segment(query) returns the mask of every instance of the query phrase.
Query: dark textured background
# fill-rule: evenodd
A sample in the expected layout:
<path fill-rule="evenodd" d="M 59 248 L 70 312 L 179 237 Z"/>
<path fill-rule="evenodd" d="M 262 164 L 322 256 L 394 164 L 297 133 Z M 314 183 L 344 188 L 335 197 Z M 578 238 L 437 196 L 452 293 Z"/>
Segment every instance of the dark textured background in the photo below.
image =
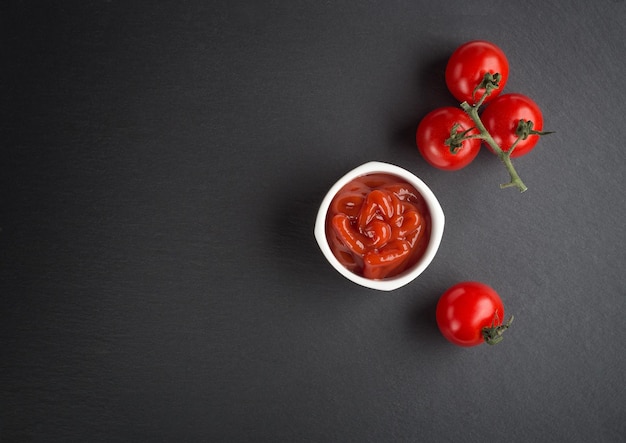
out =
<path fill-rule="evenodd" d="M 270 441 L 274 442 L 499 441 L 618 442 L 626 436 L 625 253 L 625 147 L 626 4 L 622 1 L 521 2 L 343 1 L 182 1 L 130 2 L 114 0 L 73 2 L 3 1 L 0 7 L 0 441 Z M 409 169 L 432 187 L 448 219 L 440 251 L 427 271 L 413 283 L 390 294 L 354 286 L 326 264 L 312 236 L 315 213 L 327 189 L 345 172 L 369 160 L 387 161 Z M 558 131 L 514 163 L 529 188 L 525 194 L 497 188 L 508 176 L 497 160 L 485 151 L 465 170 L 450 174 L 427 167 L 414 146 L 414 132 L 420 118 L 436 106 L 455 105 L 442 80 L 446 59 L 459 44 L 478 37 L 496 42 L 508 55 L 512 73 L 506 91 L 528 94 L 543 108 L 547 129 Z M 517 319 L 502 345 L 458 349 L 442 339 L 433 320 L 437 296 L 450 285 L 468 278 L 492 284 Z"/>

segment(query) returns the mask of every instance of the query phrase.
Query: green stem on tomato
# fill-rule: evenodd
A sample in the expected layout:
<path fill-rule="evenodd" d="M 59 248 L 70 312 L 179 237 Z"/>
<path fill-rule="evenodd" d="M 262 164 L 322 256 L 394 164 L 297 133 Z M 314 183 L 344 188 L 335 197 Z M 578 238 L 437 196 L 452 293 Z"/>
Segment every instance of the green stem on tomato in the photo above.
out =
<path fill-rule="evenodd" d="M 517 187 L 522 193 L 528 189 L 519 176 L 512 163 L 510 156 L 513 149 L 519 140 L 519 137 L 509 151 L 503 151 L 493 138 L 484 125 L 479 116 L 479 108 L 483 103 L 488 94 L 486 92 L 477 103 L 473 106 L 466 102 L 461 103 L 461 107 L 473 121 L 477 130 L 479 131 L 480 135 L 474 138 L 480 138 L 491 147 L 506 168 L 510 176 L 510 183 L 500 184 L 500 188 Z"/>
<path fill-rule="evenodd" d="M 497 312 L 494 321 L 490 327 L 484 327 L 481 332 L 484 340 L 487 344 L 491 345 L 495 345 L 503 340 L 503 334 L 510 326 L 514 319 L 514 316 L 511 315 L 509 319 L 506 323 L 499 325 L 495 325 L 497 318 Z"/>

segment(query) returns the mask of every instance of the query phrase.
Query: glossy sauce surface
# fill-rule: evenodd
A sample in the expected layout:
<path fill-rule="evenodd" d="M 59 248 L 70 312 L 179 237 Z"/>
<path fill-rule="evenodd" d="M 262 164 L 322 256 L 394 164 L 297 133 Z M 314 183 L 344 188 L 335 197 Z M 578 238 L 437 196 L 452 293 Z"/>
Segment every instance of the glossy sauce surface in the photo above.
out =
<path fill-rule="evenodd" d="M 382 279 L 398 275 L 416 263 L 423 254 L 429 239 L 431 222 L 427 206 L 423 198 L 413 186 L 397 176 L 389 174 L 368 174 L 355 179 L 342 188 L 332 200 L 326 219 L 326 232 L 330 247 L 337 259 L 350 271 L 369 279 Z"/>

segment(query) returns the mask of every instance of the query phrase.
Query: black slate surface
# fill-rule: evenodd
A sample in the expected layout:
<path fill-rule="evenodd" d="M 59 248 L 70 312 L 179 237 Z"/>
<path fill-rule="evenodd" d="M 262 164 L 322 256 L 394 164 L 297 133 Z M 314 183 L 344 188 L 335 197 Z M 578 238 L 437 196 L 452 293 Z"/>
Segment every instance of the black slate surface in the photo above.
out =
<path fill-rule="evenodd" d="M 266 441 L 270 442 L 507 441 L 619 442 L 626 437 L 625 253 L 625 132 L 626 6 L 623 1 L 568 2 L 282 1 L 257 2 L 197 1 L 125 2 L 115 0 L 76 2 L 2 2 L 0 16 L 0 442 L 113 441 Z M 440 251 L 427 271 L 410 285 L 388 294 L 350 284 L 326 263 L 312 237 L 315 212 L 327 189 L 345 172 L 371 159 L 406 167 L 429 184 L 442 203 L 447 223 Z M 414 132 L 420 118 L 435 107 L 456 104 L 444 86 L 443 71 L 447 57 L 460 43 L 477 38 L 492 40 L 506 52 L 512 69 L 507 91 L 525 93 L 542 106 L 546 128 L 556 131 L 514 164 L 530 190 L 523 194 L 497 188 L 507 177 L 505 169 L 486 151 L 464 171 L 448 173 L 429 168 L 415 149 Z M 444 341 L 434 323 L 434 308 L 440 292 L 460 280 L 479 280 L 494 286 L 516 319 L 503 344 L 459 349 Z"/>

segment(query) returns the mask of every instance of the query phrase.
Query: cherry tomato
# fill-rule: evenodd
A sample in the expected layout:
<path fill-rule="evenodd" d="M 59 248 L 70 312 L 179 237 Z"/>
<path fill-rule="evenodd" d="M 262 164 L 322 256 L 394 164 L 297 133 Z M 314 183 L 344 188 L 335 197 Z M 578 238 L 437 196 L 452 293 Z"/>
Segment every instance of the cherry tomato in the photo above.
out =
<path fill-rule="evenodd" d="M 416 142 L 419 150 L 424 159 L 431 165 L 442 170 L 459 170 L 472 162 L 479 152 L 481 143 L 480 139 L 469 139 L 462 141 L 462 145 L 453 154 L 450 147 L 445 144 L 446 140 L 450 137 L 453 126 L 459 124 L 455 132 L 460 133 L 473 128 L 473 123 L 469 116 L 460 108 L 448 107 L 443 107 L 434 110 L 427 114 L 421 121 L 416 132 Z M 478 130 L 472 130 L 468 134 L 477 134 Z"/>
<path fill-rule="evenodd" d="M 497 98 L 485 108 L 480 117 L 486 128 L 500 148 L 504 151 L 508 151 L 511 147 L 518 137 L 516 131 L 520 120 L 532 121 L 533 125 L 532 129 L 536 131 L 541 131 L 543 127 L 543 117 L 539 106 L 531 99 L 521 94 L 512 93 L 510 94 L 505 94 Z M 529 134 L 525 140 L 520 140 L 511 155 L 511 157 L 518 157 L 526 154 L 532 150 L 539 139 L 539 135 L 533 134 Z"/>
<path fill-rule="evenodd" d="M 503 51 L 492 43 L 482 40 L 474 40 L 466 43 L 457 48 L 450 57 L 446 66 L 445 77 L 447 87 L 454 97 L 461 102 L 466 101 L 471 104 L 477 103 L 485 92 L 484 88 L 478 89 L 474 96 L 474 90 L 482 81 L 486 73 L 494 74 L 499 73 L 501 77 L 498 88 L 493 90 L 491 94 L 485 99 L 485 103 L 495 98 L 504 88 L 509 76 L 509 63 Z"/>
<path fill-rule="evenodd" d="M 502 331 L 509 327 L 510 321 L 503 325 L 504 314 L 504 307 L 501 299 L 494 289 L 483 283 L 471 281 L 465 281 L 457 284 L 448 289 L 440 298 L 436 310 L 436 318 L 439 329 L 446 339 L 456 345 L 466 347 L 479 345 L 484 342 L 494 344 L 501 340 Z"/>

